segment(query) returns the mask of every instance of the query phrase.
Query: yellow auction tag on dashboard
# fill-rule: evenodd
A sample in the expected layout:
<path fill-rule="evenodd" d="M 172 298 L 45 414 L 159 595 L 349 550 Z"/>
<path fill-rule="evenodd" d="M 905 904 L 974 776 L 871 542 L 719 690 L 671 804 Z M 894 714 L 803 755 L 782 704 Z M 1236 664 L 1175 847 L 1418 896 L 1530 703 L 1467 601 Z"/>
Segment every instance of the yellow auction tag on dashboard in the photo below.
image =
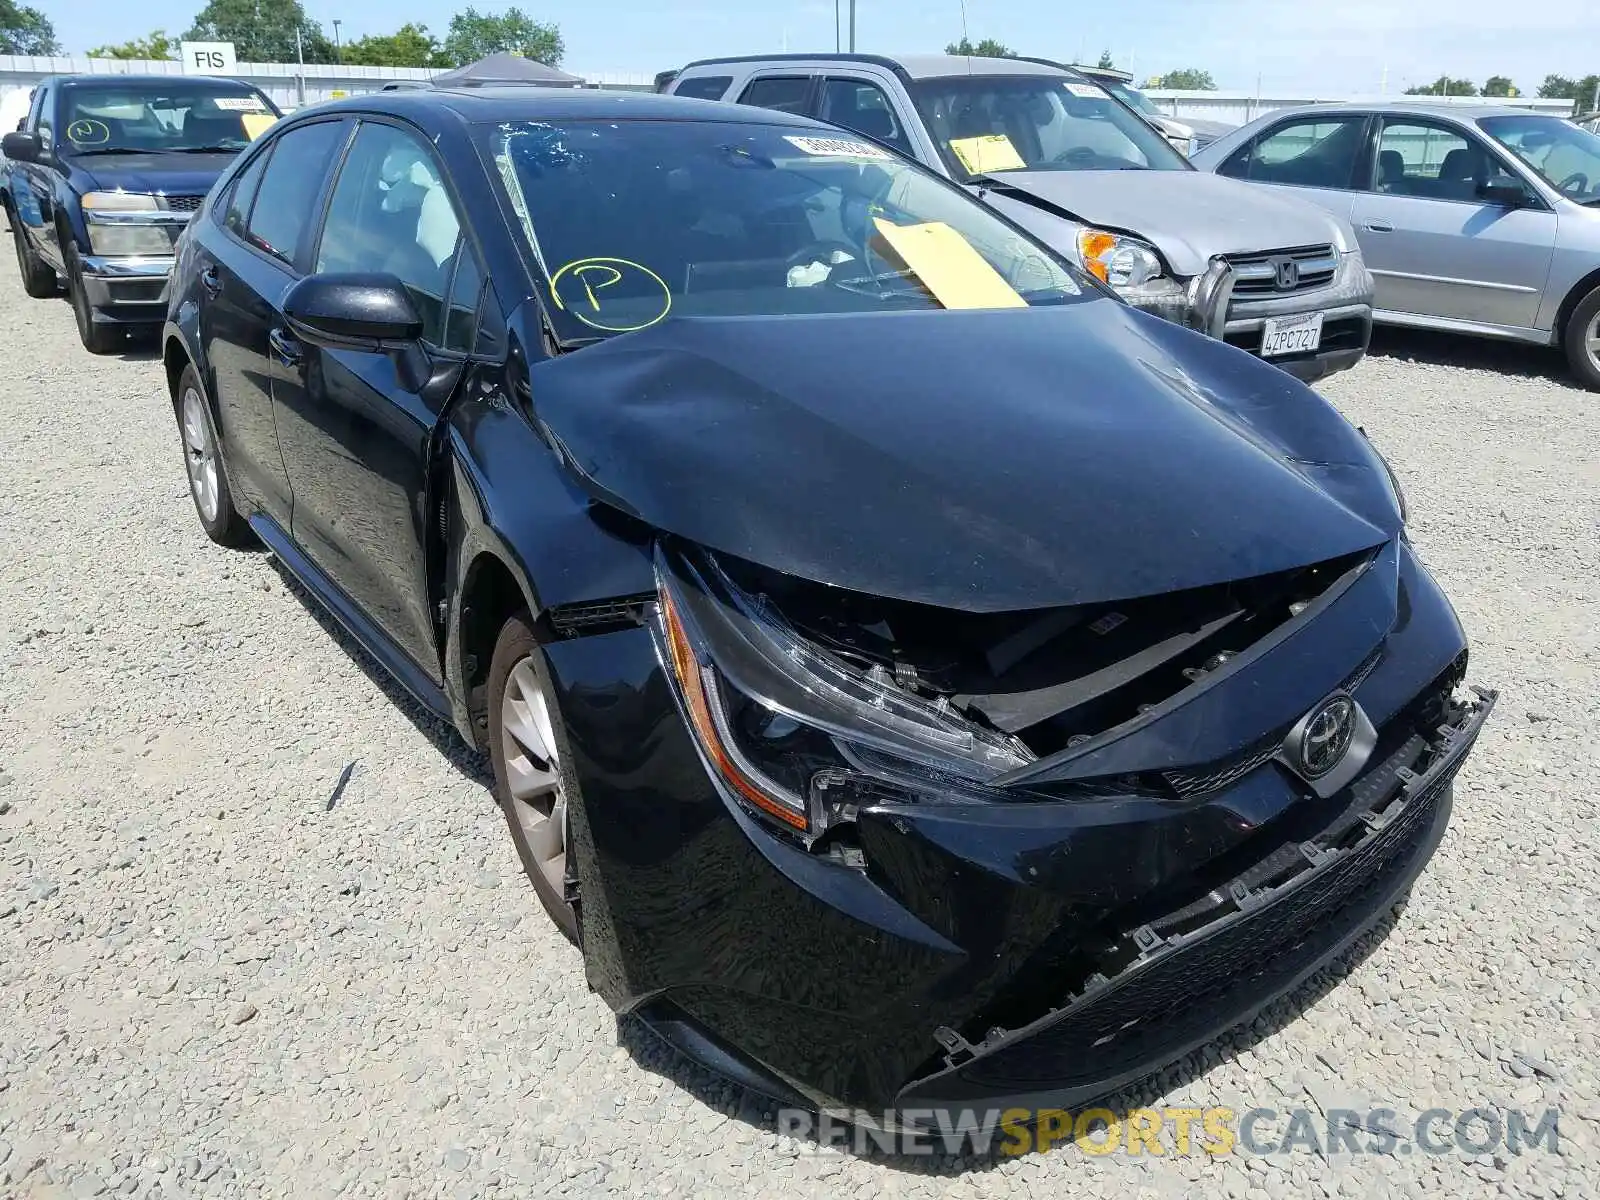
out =
<path fill-rule="evenodd" d="M 881 236 L 942 306 L 948 309 L 966 309 L 1026 307 L 1026 302 L 976 249 L 953 228 L 940 221 L 900 227 L 882 218 L 874 218 L 875 226 Z"/>
<path fill-rule="evenodd" d="M 276 122 L 277 118 L 270 113 L 241 113 L 241 119 L 245 134 L 253 141 L 261 136 L 270 126 Z"/>
<path fill-rule="evenodd" d="M 949 146 L 970 173 L 981 174 L 997 171 L 1026 169 L 1026 164 L 1008 137 L 1004 133 L 950 140 Z"/>

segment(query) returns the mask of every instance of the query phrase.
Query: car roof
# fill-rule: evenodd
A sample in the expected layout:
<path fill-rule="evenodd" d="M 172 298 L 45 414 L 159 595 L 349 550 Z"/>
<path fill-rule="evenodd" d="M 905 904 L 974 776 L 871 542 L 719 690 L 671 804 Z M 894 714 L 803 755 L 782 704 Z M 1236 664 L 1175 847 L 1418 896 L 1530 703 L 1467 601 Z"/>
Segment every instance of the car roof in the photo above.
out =
<path fill-rule="evenodd" d="M 1549 116 L 1558 115 L 1511 105 L 1486 103 L 1480 104 L 1447 104 L 1420 98 L 1413 100 L 1388 100 L 1384 101 L 1324 103 L 1274 110 L 1268 115 L 1278 117 L 1294 113 L 1319 112 L 1342 113 L 1412 113 L 1469 123 L 1481 118 L 1505 116 Z"/>
<path fill-rule="evenodd" d="M 1072 72 L 1061 67 L 1031 59 L 925 54 L 886 55 L 882 54 L 791 54 L 736 56 L 697 60 L 686 65 L 679 74 L 687 74 L 691 69 L 759 63 L 809 63 L 820 62 L 861 63 L 886 67 L 914 80 L 958 76 L 1030 75 L 1071 77 Z"/>
<path fill-rule="evenodd" d="M 330 101 L 314 106 L 319 115 L 344 111 L 374 112 L 414 118 L 426 113 L 448 111 L 471 123 L 502 121 L 551 121 L 596 119 L 696 121 L 730 124 L 789 125 L 808 128 L 833 128 L 805 117 L 774 110 L 652 93 L 519 85 L 385 91 Z"/>
<path fill-rule="evenodd" d="M 244 87 L 255 89 L 256 85 L 245 80 L 224 76 L 179 75 L 169 74 L 96 74 L 59 75 L 42 81 L 65 87 L 73 87 L 85 85 L 147 85 L 153 88 L 180 86 L 201 88 Z"/>

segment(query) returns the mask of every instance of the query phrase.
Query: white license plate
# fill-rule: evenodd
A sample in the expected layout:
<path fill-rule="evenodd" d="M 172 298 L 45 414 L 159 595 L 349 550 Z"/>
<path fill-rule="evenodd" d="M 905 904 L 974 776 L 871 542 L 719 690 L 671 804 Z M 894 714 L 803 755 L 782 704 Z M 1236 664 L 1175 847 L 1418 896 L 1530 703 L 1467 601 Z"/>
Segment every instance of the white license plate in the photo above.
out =
<path fill-rule="evenodd" d="M 1263 358 L 1317 351 L 1320 344 L 1324 313 L 1318 312 L 1312 314 L 1281 318 L 1271 318 L 1264 321 L 1260 354 Z"/>

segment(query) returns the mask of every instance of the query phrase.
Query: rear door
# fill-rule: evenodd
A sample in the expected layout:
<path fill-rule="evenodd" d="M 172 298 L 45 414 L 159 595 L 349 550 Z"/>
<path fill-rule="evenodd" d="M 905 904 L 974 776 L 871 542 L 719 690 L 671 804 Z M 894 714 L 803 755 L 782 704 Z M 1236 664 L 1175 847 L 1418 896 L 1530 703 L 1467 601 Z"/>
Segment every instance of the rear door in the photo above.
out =
<path fill-rule="evenodd" d="M 1558 217 L 1539 200 L 1521 209 L 1484 202 L 1477 191 L 1486 182 L 1513 181 L 1500 155 L 1476 136 L 1453 125 L 1406 115 L 1384 117 L 1378 134 L 1371 187 L 1356 196 L 1351 219 L 1376 282 L 1376 307 L 1384 311 L 1519 328 L 1533 327 L 1554 252 Z"/>
<path fill-rule="evenodd" d="M 1365 114 L 1309 113 L 1271 126 L 1234 153 L 1218 169 L 1217 174 L 1263 184 L 1318 204 L 1338 216 L 1348 220 L 1365 161 L 1369 119 Z"/>
<path fill-rule="evenodd" d="M 442 682 L 429 575 L 429 549 L 435 522 L 429 504 L 429 474 L 436 427 L 471 351 L 486 280 L 480 255 L 461 227 L 460 208 L 428 140 L 411 128 L 376 120 L 362 121 L 330 195 L 325 224 L 308 267 L 313 272 L 379 272 L 398 277 L 423 318 L 429 382 L 403 379 L 399 354 L 326 349 L 298 342 L 284 329 L 278 330 L 273 392 L 294 495 L 293 537 L 305 554 L 436 686 Z"/>
<path fill-rule="evenodd" d="M 287 530 L 291 521 L 292 498 L 289 477 L 278 439 L 272 399 L 271 331 L 279 324 L 278 303 L 297 276 L 296 263 L 308 240 L 334 157 L 350 132 L 348 121 L 332 120 L 298 126 L 272 139 L 234 178 L 225 204 L 219 205 L 221 228 L 209 230 L 196 249 L 200 282 L 209 299 L 201 306 L 200 339 L 212 373 L 212 386 L 232 484 L 249 507 L 266 513 Z"/>
<path fill-rule="evenodd" d="M 738 103 L 799 115 L 809 115 L 812 111 L 817 80 L 813 72 L 789 69 L 758 72 L 747 82 L 737 97 Z"/>

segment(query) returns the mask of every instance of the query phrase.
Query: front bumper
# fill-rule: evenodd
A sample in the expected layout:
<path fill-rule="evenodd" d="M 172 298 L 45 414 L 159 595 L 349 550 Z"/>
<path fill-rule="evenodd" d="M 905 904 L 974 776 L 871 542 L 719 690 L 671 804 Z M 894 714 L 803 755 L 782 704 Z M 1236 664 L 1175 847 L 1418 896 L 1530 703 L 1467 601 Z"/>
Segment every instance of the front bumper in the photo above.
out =
<path fill-rule="evenodd" d="M 862 809 L 855 826 L 865 868 L 844 866 L 779 837 L 714 787 L 684 726 L 646 629 L 556 641 L 546 649 L 581 784 L 570 814 L 588 980 L 615 1010 L 638 1015 L 697 1060 L 766 1094 L 826 1111 L 878 1113 L 1049 1099 L 1061 1107 L 1112 1091 L 1243 1019 L 1368 930 L 1427 861 L 1448 818 L 1450 784 L 1493 700 L 1455 711 L 1440 701 L 1463 669 L 1465 640 L 1448 602 L 1400 541 L 1310 627 L 1315 637 L 1274 650 L 1139 735 L 1139 754 L 1154 771 L 1193 767 L 1181 799 L 1114 790 L 1095 797 L 968 804 L 939 798 Z M 1379 729 L 1380 742 L 1363 775 L 1343 791 L 1320 800 L 1268 756 L 1210 771 L 1264 732 L 1255 726 L 1224 734 L 1264 694 L 1286 713 L 1300 713 L 1345 686 Z M 1200 746 L 1184 729 L 1222 740 Z"/>
<path fill-rule="evenodd" d="M 1226 258 L 1214 257 L 1205 273 L 1186 282 L 1181 304 L 1170 297 L 1146 304 L 1131 296 L 1129 301 L 1169 320 L 1176 321 L 1256 355 L 1260 353 L 1264 324 L 1271 319 L 1322 313 L 1324 320 L 1321 344 L 1314 352 L 1264 359 L 1307 383 L 1355 365 L 1366 353 L 1371 338 L 1374 282 L 1359 253 L 1342 253 L 1335 275 L 1329 285 L 1280 295 L 1236 295 L 1233 268 Z"/>
<path fill-rule="evenodd" d="M 82 280 L 87 300 L 97 320 L 138 324 L 159 322 L 164 318 L 174 260 L 173 256 L 153 256 L 133 258 L 119 258 L 93 255 L 80 258 Z"/>

